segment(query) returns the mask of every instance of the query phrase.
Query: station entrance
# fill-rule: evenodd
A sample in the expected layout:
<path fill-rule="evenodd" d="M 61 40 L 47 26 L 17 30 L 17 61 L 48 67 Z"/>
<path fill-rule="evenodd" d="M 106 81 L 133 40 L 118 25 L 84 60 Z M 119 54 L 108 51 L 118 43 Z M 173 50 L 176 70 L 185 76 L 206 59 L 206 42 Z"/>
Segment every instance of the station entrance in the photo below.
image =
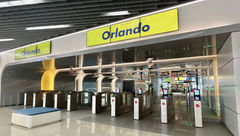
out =
<path fill-rule="evenodd" d="M 55 69 L 54 90 L 32 90 L 29 88 L 17 93 L 24 94 L 24 99 L 20 99 L 17 103 L 29 107 L 46 107 L 59 108 L 66 113 L 67 119 L 74 115 L 80 116 L 85 115 L 80 120 L 88 122 L 101 123 L 107 125 L 112 125 L 116 127 L 120 127 L 138 129 L 159 133 L 160 131 L 170 135 L 172 129 L 176 127 L 181 130 L 185 127 L 190 127 L 189 131 L 195 134 L 194 127 L 205 129 L 203 124 L 211 122 L 219 122 L 220 116 L 220 108 L 217 71 L 217 61 L 216 54 L 223 44 L 229 34 L 220 34 L 218 35 L 194 38 L 150 45 L 113 50 L 88 54 L 84 54 L 63 58 L 55 58 Z M 1 97 L 9 97 L 7 93 Z M 1 82 L 7 82 L 7 78 Z M 6 68 L 5 72 L 8 72 L 8 68 Z"/>

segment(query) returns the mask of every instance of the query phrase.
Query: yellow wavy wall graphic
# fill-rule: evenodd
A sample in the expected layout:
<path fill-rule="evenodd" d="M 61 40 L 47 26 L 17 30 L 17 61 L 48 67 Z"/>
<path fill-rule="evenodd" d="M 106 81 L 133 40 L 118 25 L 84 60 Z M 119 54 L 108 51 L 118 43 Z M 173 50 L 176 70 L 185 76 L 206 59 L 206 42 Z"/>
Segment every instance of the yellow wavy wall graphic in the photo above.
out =
<path fill-rule="evenodd" d="M 41 83 L 41 90 L 46 90 L 50 91 L 54 90 L 54 86 L 55 72 L 55 59 L 49 59 L 51 60 L 42 61 L 42 64 L 45 71 L 42 76 Z"/>

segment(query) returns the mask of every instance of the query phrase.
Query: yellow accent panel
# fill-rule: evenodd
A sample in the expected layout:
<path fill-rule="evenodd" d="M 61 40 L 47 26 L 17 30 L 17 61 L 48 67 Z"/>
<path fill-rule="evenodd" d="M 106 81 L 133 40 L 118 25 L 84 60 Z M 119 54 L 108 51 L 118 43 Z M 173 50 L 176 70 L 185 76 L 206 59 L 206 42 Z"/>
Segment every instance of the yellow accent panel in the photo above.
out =
<path fill-rule="evenodd" d="M 114 42 L 124 40 L 136 38 L 140 37 L 141 28 L 139 28 L 139 19 L 134 19 L 136 20 L 132 20 L 117 24 L 111 26 L 111 33 L 112 37 L 111 38 L 111 42 Z M 135 31 L 137 33 L 134 33 L 134 29 Z"/>
<path fill-rule="evenodd" d="M 49 41 L 47 42 L 41 43 L 37 45 L 37 48 L 40 49 L 40 54 L 39 52 L 38 57 L 40 55 L 44 55 L 52 53 L 51 52 L 51 42 Z"/>
<path fill-rule="evenodd" d="M 106 40 L 103 39 L 102 36 L 104 32 L 108 31 L 110 34 L 110 26 L 105 27 L 94 30 L 90 31 L 87 32 L 87 47 L 88 47 L 101 44 L 110 43 L 110 38 L 109 38 Z"/>
<path fill-rule="evenodd" d="M 25 49 L 26 48 L 22 48 L 22 49 L 15 50 L 15 60 L 17 60 L 24 59 L 24 55 L 22 55 L 22 54 Z"/>
<path fill-rule="evenodd" d="M 36 46 L 31 46 L 26 48 L 25 47 L 25 51 L 26 55 L 25 53 L 25 58 L 29 58 L 37 56 L 37 53 L 32 53 L 35 52 L 36 52 Z M 30 52 L 28 55 L 27 52 Z"/>
<path fill-rule="evenodd" d="M 54 90 L 54 83 L 55 75 L 54 70 L 49 70 L 51 71 L 45 71 L 43 74 L 41 82 L 41 90 Z"/>
<path fill-rule="evenodd" d="M 55 59 L 52 59 L 48 60 L 42 61 L 42 63 L 44 70 L 48 71 L 47 70 L 55 69 Z"/>
<path fill-rule="evenodd" d="M 41 81 L 41 90 L 50 90 L 48 91 L 54 90 L 54 86 L 55 74 L 55 60 L 53 59 L 49 60 L 47 60 L 42 62 L 43 67 L 45 71 L 43 74 Z"/>
<path fill-rule="evenodd" d="M 51 53 L 51 42 L 49 41 L 47 42 L 45 42 L 38 44 L 33 45 L 28 47 L 17 49 L 15 51 L 15 60 L 21 60 L 19 59 L 29 58 L 33 57 L 38 56 L 49 54 Z"/>
<path fill-rule="evenodd" d="M 141 18 L 142 26 L 147 25 L 151 26 L 150 27 L 150 30 L 146 32 L 142 32 L 141 35 L 142 36 L 147 36 L 157 34 L 168 32 L 174 31 L 178 30 L 178 9 L 175 9 L 160 13 L 159 13 L 152 15 L 144 17 Z"/>

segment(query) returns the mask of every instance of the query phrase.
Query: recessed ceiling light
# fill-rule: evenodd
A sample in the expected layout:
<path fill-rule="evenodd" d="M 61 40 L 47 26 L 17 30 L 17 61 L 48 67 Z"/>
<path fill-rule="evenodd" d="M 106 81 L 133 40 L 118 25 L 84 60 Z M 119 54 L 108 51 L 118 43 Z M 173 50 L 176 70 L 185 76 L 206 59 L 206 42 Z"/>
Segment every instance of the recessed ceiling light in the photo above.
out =
<path fill-rule="evenodd" d="M 102 15 L 105 16 L 117 16 L 124 15 L 128 15 L 131 13 L 128 11 L 116 11 L 114 12 L 107 12 Z"/>
<path fill-rule="evenodd" d="M 16 0 L 12 1 L 0 2 L 0 8 L 7 7 L 19 6 L 26 5 L 37 4 L 42 3 L 49 2 L 51 1 L 43 0 Z"/>
<path fill-rule="evenodd" d="M 67 25 L 69 24 L 65 25 L 56 25 L 42 26 L 28 27 L 27 26 L 26 30 L 41 30 L 52 29 L 56 29 L 65 28 L 72 27 L 72 25 Z"/>
<path fill-rule="evenodd" d="M 8 39 L 0 39 L 0 42 L 12 41 L 16 39 L 10 38 L 6 38 Z"/>

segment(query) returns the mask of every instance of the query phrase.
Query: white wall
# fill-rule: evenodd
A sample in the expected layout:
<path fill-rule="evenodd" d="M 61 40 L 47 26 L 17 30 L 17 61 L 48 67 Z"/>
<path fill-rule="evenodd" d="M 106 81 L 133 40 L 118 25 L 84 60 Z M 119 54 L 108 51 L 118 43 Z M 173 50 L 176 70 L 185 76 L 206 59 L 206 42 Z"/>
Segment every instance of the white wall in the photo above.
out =
<path fill-rule="evenodd" d="M 239 55 L 240 50 L 239 46 L 240 42 L 240 32 L 233 32 L 230 37 L 229 37 L 220 51 L 218 55 L 219 80 L 220 90 L 220 99 L 221 107 L 222 119 L 225 124 L 234 135 L 240 135 L 240 105 L 239 107 L 240 101 L 240 79 L 239 81 L 240 73 L 240 53 Z"/>

